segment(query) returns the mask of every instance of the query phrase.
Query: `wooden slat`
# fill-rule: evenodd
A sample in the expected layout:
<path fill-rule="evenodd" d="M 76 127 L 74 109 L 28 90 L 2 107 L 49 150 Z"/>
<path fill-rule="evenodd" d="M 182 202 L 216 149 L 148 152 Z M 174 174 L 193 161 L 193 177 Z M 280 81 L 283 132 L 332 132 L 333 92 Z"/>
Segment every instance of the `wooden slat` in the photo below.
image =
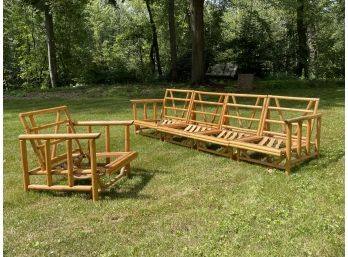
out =
<path fill-rule="evenodd" d="M 39 130 L 48 128 L 57 126 L 58 125 L 64 124 L 68 122 L 70 120 L 64 120 L 56 122 L 43 125 L 39 126 L 35 126 L 31 128 L 30 127 L 30 131 L 37 131 Z"/>
<path fill-rule="evenodd" d="M 198 127 L 195 125 L 193 125 L 189 131 L 187 132 L 192 132 Z"/>
<path fill-rule="evenodd" d="M 226 134 L 226 130 L 223 130 L 217 137 L 217 138 L 221 138 L 222 136 Z"/>
<path fill-rule="evenodd" d="M 276 139 L 274 138 L 270 138 L 269 143 L 268 141 L 267 147 L 272 147 Z"/>
<path fill-rule="evenodd" d="M 75 134 L 22 134 L 17 137 L 20 139 L 93 139 L 91 138 L 97 139 L 100 135 L 100 133 L 77 133 Z"/>
<path fill-rule="evenodd" d="M 156 102 L 159 103 L 163 103 L 163 99 L 134 99 L 130 100 L 130 102 L 135 104 L 140 103 L 138 104 L 148 103 L 152 103 Z"/>
<path fill-rule="evenodd" d="M 192 112 L 205 115 L 217 116 L 221 116 L 221 114 L 213 113 L 202 111 L 192 110 Z"/>
<path fill-rule="evenodd" d="M 263 145 L 268 141 L 269 137 L 265 137 L 257 144 L 259 145 Z"/>
<path fill-rule="evenodd" d="M 312 113 L 312 111 L 311 110 L 301 109 L 295 108 L 279 107 L 269 106 L 268 109 L 271 110 L 277 110 L 277 111 L 281 110 L 285 111 L 298 112 L 308 113 Z"/>
<path fill-rule="evenodd" d="M 185 131 L 189 131 L 192 127 L 194 125 L 191 124 L 187 126 L 184 130 Z"/>
<path fill-rule="evenodd" d="M 51 108 L 36 110 L 37 111 L 33 111 L 21 113 L 19 115 L 23 117 L 25 116 L 41 114 L 49 113 L 58 111 L 67 109 L 67 106 L 61 106 L 57 107 Z"/>
<path fill-rule="evenodd" d="M 170 97 L 165 97 L 165 99 L 169 100 L 173 100 L 180 101 L 189 102 L 190 100 L 190 98 L 184 98 Z"/>
<path fill-rule="evenodd" d="M 261 119 L 247 117 L 241 116 L 226 115 L 223 115 L 226 117 L 238 119 L 245 120 L 254 121 L 258 121 Z"/>
<path fill-rule="evenodd" d="M 231 140 L 236 139 L 238 135 L 238 133 L 237 132 L 233 132 L 233 134 L 227 139 Z M 224 137 L 226 138 L 229 136 Z M 232 132 L 231 131 L 231 133 L 232 133 Z"/>
<path fill-rule="evenodd" d="M 218 102 L 206 101 L 200 100 L 196 100 L 195 98 L 194 103 L 198 103 L 212 105 L 223 106 L 224 104 L 225 103 Z"/>
<path fill-rule="evenodd" d="M 277 149 L 279 149 L 281 145 L 283 142 L 283 140 L 278 140 L 278 141 L 275 147 Z"/>
<path fill-rule="evenodd" d="M 165 118 L 172 119 L 182 120 L 186 120 L 186 118 L 178 117 L 169 115 L 165 115 Z"/>
<path fill-rule="evenodd" d="M 225 132 L 227 132 L 224 137 L 224 139 L 230 138 L 228 137 L 234 132 L 232 131 L 226 131 L 225 129 Z"/>
<path fill-rule="evenodd" d="M 51 139 L 50 144 L 54 146 L 65 141 L 67 139 L 58 139 L 56 140 L 52 140 Z M 45 144 L 39 144 L 38 143 L 37 148 L 41 148 L 45 147 Z M 52 158 L 54 157 L 53 155 Z"/>
<path fill-rule="evenodd" d="M 248 105 L 240 104 L 232 103 L 234 104 L 228 103 L 227 102 L 227 106 L 236 107 L 242 108 L 257 109 L 262 109 L 262 106 Z"/>
<path fill-rule="evenodd" d="M 268 95 L 269 98 L 274 98 L 275 100 L 275 98 L 288 100 L 303 101 L 319 101 L 319 98 L 315 98 L 301 97 L 284 96 Z"/>
<path fill-rule="evenodd" d="M 91 188 L 93 187 L 86 185 L 77 185 L 72 187 L 61 185 L 53 185 L 51 186 L 41 185 L 32 184 L 28 186 L 29 189 L 34 190 L 45 190 L 64 191 L 91 191 Z"/>
<path fill-rule="evenodd" d="M 201 126 L 197 126 L 195 130 L 192 132 L 198 132 L 203 128 Z"/>

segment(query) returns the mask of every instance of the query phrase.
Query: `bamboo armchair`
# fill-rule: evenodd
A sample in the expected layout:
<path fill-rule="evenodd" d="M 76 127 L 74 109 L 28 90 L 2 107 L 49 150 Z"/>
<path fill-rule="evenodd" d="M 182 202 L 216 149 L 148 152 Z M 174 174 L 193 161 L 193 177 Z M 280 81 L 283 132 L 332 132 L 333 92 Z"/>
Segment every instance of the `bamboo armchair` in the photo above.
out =
<path fill-rule="evenodd" d="M 23 171 L 24 191 L 33 190 L 80 191 L 91 192 L 93 201 L 98 200 L 99 192 L 102 192 L 112 186 L 125 175 L 129 176 L 131 171 L 130 164 L 137 156 L 137 152 L 130 151 L 129 128 L 134 121 L 73 121 L 66 106 L 57 107 L 28 112 L 19 114 L 20 121 L 24 127 L 26 134 L 19 135 L 20 147 Z M 122 152 L 118 151 L 111 151 L 111 137 L 110 133 L 111 127 L 124 127 L 124 149 Z M 101 133 L 92 133 L 92 127 L 97 127 L 104 128 L 105 139 L 104 143 L 105 151 L 97 152 L 97 146 Z M 77 127 L 83 127 L 87 128 L 87 132 L 81 133 L 77 133 Z M 27 141 L 32 145 L 32 151 L 28 150 Z M 34 159 L 37 159 L 37 167 L 31 168 L 35 164 Z M 67 182 L 63 182 L 62 178 L 67 178 Z M 84 180 L 83 186 L 79 181 Z M 104 158 L 104 162 L 98 161 Z M 32 158 L 34 154 L 37 158 Z"/>
<path fill-rule="evenodd" d="M 166 141 L 238 160 L 243 160 L 260 164 L 279 169 L 285 169 L 285 174 L 289 174 L 291 168 L 309 159 L 319 157 L 321 114 L 318 114 L 319 98 L 313 98 L 245 94 L 223 93 L 195 91 L 190 91 L 191 97 L 185 97 L 185 108 L 179 107 L 174 104 L 169 108 L 177 112 L 181 111 L 185 112 L 180 121 L 167 123 L 163 122 L 151 122 L 152 133 L 156 133 L 156 137 Z M 148 123 L 137 116 L 135 103 L 140 100 L 130 100 L 133 104 L 133 113 L 136 126 L 141 125 L 143 129 L 150 127 Z M 166 107 L 162 107 L 158 121 L 165 120 Z M 167 96 L 173 89 L 166 89 L 165 100 L 177 100 L 177 97 Z M 144 107 L 144 117 L 146 112 Z M 190 90 L 181 90 L 186 92 Z"/>

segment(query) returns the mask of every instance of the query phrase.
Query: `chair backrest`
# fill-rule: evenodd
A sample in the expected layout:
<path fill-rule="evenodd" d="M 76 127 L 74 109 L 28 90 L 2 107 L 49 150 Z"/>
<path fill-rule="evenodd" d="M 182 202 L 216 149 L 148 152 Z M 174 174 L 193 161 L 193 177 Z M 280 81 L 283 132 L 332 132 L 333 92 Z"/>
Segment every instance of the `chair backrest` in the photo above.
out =
<path fill-rule="evenodd" d="M 265 108 L 264 116 L 264 120 L 261 126 L 261 133 L 265 135 L 284 136 L 286 132 L 286 128 L 284 120 L 289 119 L 296 117 L 304 116 L 313 114 L 317 114 L 318 110 L 319 102 L 320 98 L 294 97 L 286 96 L 282 96 L 268 95 L 267 102 Z M 303 124 L 303 128 L 307 126 L 307 124 Z M 311 126 L 311 130 L 314 128 Z"/>
<path fill-rule="evenodd" d="M 22 113 L 19 114 L 19 118 L 27 134 L 48 134 L 71 133 L 75 133 L 75 128 L 71 125 L 71 118 L 67 106 L 61 106 L 57 107 Z M 54 164 L 66 159 L 66 153 L 59 153 L 60 147 L 66 141 L 62 139 L 56 139 L 49 142 L 51 146 L 51 163 Z M 32 139 L 30 140 L 33 150 L 37 157 L 41 167 L 44 168 L 45 166 L 45 144 L 39 139 Z M 76 139 L 73 144 L 72 152 L 75 153 L 83 154 L 80 142 Z"/>
<path fill-rule="evenodd" d="M 163 104 L 163 109 L 162 113 L 163 113 L 162 119 L 166 119 L 177 120 L 184 122 L 186 122 L 188 118 L 191 102 L 193 95 L 193 90 L 170 89 L 166 89 Z"/>
<path fill-rule="evenodd" d="M 267 95 L 241 94 L 230 93 L 226 94 L 225 105 L 225 109 L 223 113 L 223 118 L 221 122 L 221 129 L 229 129 L 242 131 L 246 132 L 250 132 L 259 136 L 261 133 L 260 129 L 267 97 Z"/>
<path fill-rule="evenodd" d="M 219 129 L 221 125 L 222 115 L 224 107 L 224 103 L 226 95 L 226 93 L 220 93 L 200 91 L 195 91 L 192 99 L 192 103 L 190 111 L 190 114 L 188 118 L 188 123 L 211 127 Z"/>

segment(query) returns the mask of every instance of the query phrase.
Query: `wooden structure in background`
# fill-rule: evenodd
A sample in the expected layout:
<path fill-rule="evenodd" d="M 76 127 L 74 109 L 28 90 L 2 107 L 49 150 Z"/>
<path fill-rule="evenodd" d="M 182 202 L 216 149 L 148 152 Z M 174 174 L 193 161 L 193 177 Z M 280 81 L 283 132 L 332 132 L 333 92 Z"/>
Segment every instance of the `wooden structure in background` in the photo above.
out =
<path fill-rule="evenodd" d="M 135 125 L 135 132 L 142 135 L 151 136 L 173 143 L 238 160 L 253 162 L 275 168 L 284 169 L 286 174 L 290 174 L 290 169 L 304 161 L 319 156 L 321 116 L 318 112 L 319 98 L 293 97 L 265 95 L 207 92 L 187 90 L 167 89 L 164 99 L 153 99 L 131 100 Z M 148 106 L 152 106 L 150 114 Z"/>
<path fill-rule="evenodd" d="M 19 114 L 20 121 L 24 127 L 26 133 L 19 136 L 23 172 L 24 186 L 24 190 L 46 190 L 69 191 L 82 191 L 91 192 L 94 201 L 98 200 L 98 194 L 103 191 L 112 186 L 122 177 L 130 174 L 130 162 L 137 157 L 137 153 L 130 150 L 129 128 L 133 123 L 133 121 L 82 121 L 74 122 L 71 118 L 66 105 L 54 108 L 38 110 Z M 111 128 L 117 126 L 124 126 L 124 149 L 120 152 L 111 151 Z M 103 128 L 105 136 L 104 144 L 105 150 L 101 152 L 97 152 L 97 147 L 101 133 L 92 133 L 93 127 L 95 131 L 96 127 Z M 85 127 L 84 133 L 77 133 L 77 127 Z M 31 158 L 33 153 L 36 156 L 37 166 L 32 168 L 35 158 Z M 32 151 L 28 151 L 27 142 L 31 143 Z M 66 177 L 68 181 L 63 181 L 61 177 Z M 79 183 L 80 180 L 84 180 L 84 183 Z"/>

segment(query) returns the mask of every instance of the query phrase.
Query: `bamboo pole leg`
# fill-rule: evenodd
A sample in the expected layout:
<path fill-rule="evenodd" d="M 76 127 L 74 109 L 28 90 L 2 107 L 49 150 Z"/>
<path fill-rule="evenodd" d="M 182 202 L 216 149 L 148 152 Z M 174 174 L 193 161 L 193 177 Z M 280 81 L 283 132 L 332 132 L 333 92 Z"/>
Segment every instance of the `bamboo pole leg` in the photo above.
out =
<path fill-rule="evenodd" d="M 74 185 L 74 179 L 73 168 L 72 151 L 72 140 L 70 139 L 66 141 L 67 155 L 67 160 L 68 178 L 68 183 L 69 187 L 73 187 Z"/>
<path fill-rule="evenodd" d="M 125 126 L 125 152 L 129 152 L 130 150 L 130 141 L 129 126 Z M 130 164 L 127 164 L 125 167 L 126 171 L 126 175 L 129 176 L 130 176 L 131 172 L 131 168 Z"/>
<path fill-rule="evenodd" d="M 137 113 L 136 104 L 134 103 L 132 104 L 133 110 L 133 120 L 137 120 Z M 136 125 L 134 125 L 134 133 L 137 133 L 138 131 L 138 126 Z"/>
<path fill-rule="evenodd" d="M 321 126 L 321 117 L 318 117 L 317 120 L 317 127 L 316 142 L 316 148 L 317 156 L 315 157 L 319 157 L 320 142 Z"/>
<path fill-rule="evenodd" d="M 310 153 L 310 147 L 311 135 L 312 127 L 311 129 L 312 121 L 310 120 L 306 121 L 308 122 L 307 125 L 306 141 L 306 154 L 309 155 Z"/>
<path fill-rule="evenodd" d="M 30 183 L 29 175 L 28 160 L 27 155 L 26 140 L 20 140 L 20 144 L 21 156 L 22 161 L 23 177 L 24 189 L 25 191 L 29 191 L 28 186 Z"/>
<path fill-rule="evenodd" d="M 106 152 L 110 152 L 111 151 L 110 142 L 110 126 L 106 125 L 108 126 L 105 126 L 105 148 Z M 106 157 L 106 159 L 105 159 L 107 164 L 110 163 L 110 157 Z"/>
<path fill-rule="evenodd" d="M 290 175 L 291 163 L 291 147 L 292 141 L 291 143 L 292 137 L 291 139 L 292 130 L 292 126 L 289 122 L 289 124 L 287 124 L 287 129 L 286 146 L 286 156 L 285 171 L 285 175 Z"/>
<path fill-rule="evenodd" d="M 236 154 L 236 160 L 239 161 L 240 161 L 240 157 L 239 159 L 240 155 L 240 149 L 237 149 Z"/>
<path fill-rule="evenodd" d="M 51 145 L 50 143 L 50 139 L 47 139 L 45 143 L 45 160 L 46 170 L 47 182 L 47 186 L 52 186 L 52 181 L 51 164 L 51 153 L 50 149 Z"/>
<path fill-rule="evenodd" d="M 97 165 L 96 164 L 96 146 L 95 141 L 96 140 L 92 139 L 90 141 L 89 139 L 90 153 L 91 166 L 92 184 L 92 197 L 93 201 L 97 201 L 99 197 L 98 192 L 98 184 L 96 170 Z"/>

